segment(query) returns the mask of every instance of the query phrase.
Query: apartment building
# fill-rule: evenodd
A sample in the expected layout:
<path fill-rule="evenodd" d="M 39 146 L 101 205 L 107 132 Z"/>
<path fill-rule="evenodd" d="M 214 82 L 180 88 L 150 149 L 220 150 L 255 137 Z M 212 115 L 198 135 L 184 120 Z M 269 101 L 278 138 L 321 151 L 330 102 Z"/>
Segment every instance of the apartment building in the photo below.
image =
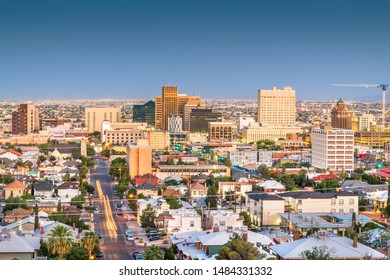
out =
<path fill-rule="evenodd" d="M 312 167 L 334 170 L 344 170 L 346 171 L 354 169 L 354 134 L 353 130 L 339 129 L 334 129 L 331 127 L 326 127 L 322 129 L 316 128 L 312 129 Z"/>
<path fill-rule="evenodd" d="M 109 108 L 110 107 L 102 108 L 89 107 L 85 108 L 85 127 L 87 128 L 88 132 L 88 133 L 92 133 L 96 131 L 101 132 L 102 132 L 102 125 L 103 121 L 108 121 L 111 123 L 116 123 L 121 122 L 121 110 L 119 107 L 115 107 Z"/>

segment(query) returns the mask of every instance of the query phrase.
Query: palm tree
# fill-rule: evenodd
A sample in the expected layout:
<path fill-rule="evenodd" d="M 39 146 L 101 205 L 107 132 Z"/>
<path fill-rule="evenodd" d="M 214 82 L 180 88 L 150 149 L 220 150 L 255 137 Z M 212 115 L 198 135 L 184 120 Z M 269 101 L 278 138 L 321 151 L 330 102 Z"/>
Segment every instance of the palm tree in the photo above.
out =
<path fill-rule="evenodd" d="M 66 227 L 61 225 L 58 225 L 52 229 L 48 235 L 49 239 L 48 240 L 48 245 L 49 251 L 53 254 L 58 254 L 60 259 L 71 250 L 73 244 L 72 239 L 73 236 L 69 228 Z"/>
<path fill-rule="evenodd" d="M 152 245 L 146 249 L 145 254 L 145 259 L 148 260 L 163 260 L 164 258 L 164 253 L 162 249 L 161 249 L 156 245 Z"/>
<path fill-rule="evenodd" d="M 97 236 L 92 232 L 87 232 L 81 240 L 81 245 L 88 251 L 88 255 L 89 259 L 91 259 L 92 251 L 94 250 L 95 246 L 99 244 Z"/>

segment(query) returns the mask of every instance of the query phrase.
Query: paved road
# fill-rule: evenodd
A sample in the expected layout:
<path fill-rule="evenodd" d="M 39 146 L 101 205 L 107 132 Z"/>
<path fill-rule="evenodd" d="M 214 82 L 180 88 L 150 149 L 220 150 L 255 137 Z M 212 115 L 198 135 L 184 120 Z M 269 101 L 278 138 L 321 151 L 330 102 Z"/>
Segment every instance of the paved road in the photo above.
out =
<path fill-rule="evenodd" d="M 96 159 L 96 168 L 91 170 L 90 182 L 96 189 L 94 196 L 94 203 L 99 209 L 99 213 L 95 213 L 93 219 L 95 226 L 95 232 L 101 234 L 102 238 L 100 239 L 101 247 L 105 259 L 112 260 L 125 260 L 132 259 L 128 240 L 127 242 L 124 233 L 126 229 L 124 226 L 126 221 L 123 216 L 116 215 L 115 208 L 115 203 L 120 201 L 118 196 L 114 195 L 112 187 L 115 183 L 108 173 L 109 161 L 107 161 Z"/>

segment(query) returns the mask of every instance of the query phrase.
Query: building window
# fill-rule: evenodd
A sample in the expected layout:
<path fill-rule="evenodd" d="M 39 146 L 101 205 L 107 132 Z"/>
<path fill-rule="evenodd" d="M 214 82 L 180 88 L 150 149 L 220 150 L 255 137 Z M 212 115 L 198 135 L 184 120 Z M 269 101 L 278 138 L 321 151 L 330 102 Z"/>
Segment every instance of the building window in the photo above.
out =
<path fill-rule="evenodd" d="M 298 204 L 302 204 L 302 200 L 298 200 Z"/>
<path fill-rule="evenodd" d="M 331 200 L 331 205 L 336 205 L 336 200 L 337 199 L 333 198 Z"/>
<path fill-rule="evenodd" d="M 352 198 L 349 199 L 349 204 L 352 205 L 353 205 L 355 200 Z"/>
<path fill-rule="evenodd" d="M 344 209 L 339 209 L 339 213 L 344 213 Z"/>
<path fill-rule="evenodd" d="M 352 209 L 351 207 L 349 210 L 350 213 L 353 213 L 354 211 L 353 207 Z"/>
<path fill-rule="evenodd" d="M 344 205 L 344 199 L 340 199 L 339 201 L 339 205 Z"/>
<path fill-rule="evenodd" d="M 302 213 L 302 209 L 298 209 L 298 213 Z"/>
<path fill-rule="evenodd" d="M 336 209 L 331 209 L 331 213 L 335 213 L 336 211 Z"/>
<path fill-rule="evenodd" d="M 190 227 L 194 227 L 194 221 L 190 221 Z"/>
<path fill-rule="evenodd" d="M 225 221 L 220 221 L 219 224 L 221 226 L 225 226 Z"/>

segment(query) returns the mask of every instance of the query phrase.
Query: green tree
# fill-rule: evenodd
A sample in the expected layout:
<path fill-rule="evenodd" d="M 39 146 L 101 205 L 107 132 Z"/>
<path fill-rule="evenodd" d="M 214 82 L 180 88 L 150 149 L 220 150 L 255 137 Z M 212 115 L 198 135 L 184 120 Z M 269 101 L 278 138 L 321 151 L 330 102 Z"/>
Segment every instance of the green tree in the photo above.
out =
<path fill-rule="evenodd" d="M 42 163 L 42 162 L 46 161 L 47 158 L 43 155 L 40 155 L 38 158 L 38 164 Z"/>
<path fill-rule="evenodd" d="M 92 232 L 86 232 L 80 243 L 82 247 L 83 247 L 87 250 L 88 254 L 88 258 L 90 259 L 92 255 L 92 251 L 94 250 L 95 246 L 99 244 L 98 237 Z"/>
<path fill-rule="evenodd" d="M 243 225 L 248 226 L 246 227 L 250 227 L 252 224 L 252 223 L 249 213 L 245 211 L 241 212 L 238 214 L 243 217 L 244 221 L 243 220 Z"/>
<path fill-rule="evenodd" d="M 145 260 L 163 260 L 164 258 L 164 254 L 163 250 L 156 245 L 151 245 L 146 249 L 144 254 Z"/>
<path fill-rule="evenodd" d="M 224 158 L 223 164 L 228 167 L 231 167 L 232 165 L 232 163 L 230 159 L 228 158 Z"/>
<path fill-rule="evenodd" d="M 254 244 L 247 241 L 241 238 L 236 238 L 232 240 L 226 245 L 218 250 L 218 254 L 216 257 L 217 260 L 260 260 L 265 258 L 265 254 L 261 254 L 258 249 L 254 245 Z"/>
<path fill-rule="evenodd" d="M 65 175 L 63 177 L 62 175 L 62 180 L 65 181 L 65 182 L 70 180 L 70 175 L 68 171 L 67 171 Z"/>
<path fill-rule="evenodd" d="M 327 192 L 331 192 L 336 191 L 336 190 L 339 186 L 337 180 L 329 179 L 319 182 L 315 187 L 315 189 L 319 190 L 324 193 Z"/>
<path fill-rule="evenodd" d="M 69 260 L 87 260 L 89 259 L 88 255 L 88 251 L 82 246 L 78 244 L 73 244 L 73 245 L 70 250 L 66 255 L 66 259 Z"/>
<path fill-rule="evenodd" d="M 148 204 L 146 208 L 143 211 L 141 216 L 140 217 L 141 226 L 144 227 L 155 227 L 156 211 L 154 210 L 150 204 Z"/>
<path fill-rule="evenodd" d="M 207 196 L 205 200 L 206 204 L 211 206 L 209 207 L 212 209 L 216 209 L 218 204 L 217 197 L 217 192 L 215 188 L 216 187 L 211 186 L 208 188 L 207 195 Z"/>
<path fill-rule="evenodd" d="M 301 257 L 306 260 L 330 260 L 332 259 L 332 255 L 336 252 L 335 251 L 334 249 L 329 249 L 326 245 L 322 245 L 323 246 L 314 246 L 313 245 L 312 250 L 305 250 L 300 253 L 300 257 Z"/>
<path fill-rule="evenodd" d="M 39 220 L 38 213 L 38 206 L 36 202 L 34 209 L 34 230 L 38 229 Z"/>
<path fill-rule="evenodd" d="M 82 195 L 78 195 L 76 196 L 71 199 L 71 203 L 72 205 L 76 205 L 78 209 L 82 209 L 83 208 L 84 198 Z"/>
<path fill-rule="evenodd" d="M 354 230 L 355 230 L 356 226 L 356 221 L 357 223 L 356 218 L 356 214 L 354 211 L 352 214 L 351 229 Z"/>
<path fill-rule="evenodd" d="M 173 159 L 171 158 L 170 158 L 166 161 L 166 165 L 175 165 L 175 163 Z"/>
<path fill-rule="evenodd" d="M 173 209 L 177 209 L 183 207 L 183 205 L 179 202 L 177 198 L 168 198 L 164 199 L 166 200 L 170 207 L 168 208 Z"/>
<path fill-rule="evenodd" d="M 266 177 L 270 176 L 269 175 L 269 168 L 264 164 L 260 164 L 258 168 L 259 173 L 265 176 Z"/>
<path fill-rule="evenodd" d="M 87 156 L 94 156 L 96 153 L 94 147 L 92 147 L 88 145 L 87 148 Z"/>
<path fill-rule="evenodd" d="M 65 255 L 70 252 L 71 249 L 73 245 L 72 239 L 72 235 L 71 231 L 67 227 L 60 225 L 58 225 L 52 229 L 48 235 L 48 247 L 49 251 L 53 254 L 58 254 L 60 259 L 63 259 L 64 255 Z"/>
<path fill-rule="evenodd" d="M 120 199 L 122 199 L 123 198 L 124 194 L 128 189 L 128 185 L 122 182 L 120 182 L 115 188 L 118 192 Z"/>
<path fill-rule="evenodd" d="M 175 260 L 175 255 L 172 248 L 169 248 L 165 250 L 164 256 L 164 260 Z"/>
<path fill-rule="evenodd" d="M 169 180 L 166 182 L 165 183 L 166 186 L 176 186 L 180 184 L 176 181 L 177 180 L 172 179 L 170 180 Z"/>
<path fill-rule="evenodd" d="M 279 179 L 280 180 L 282 184 L 286 186 L 287 190 L 291 191 L 292 190 L 297 187 L 293 176 L 285 174 L 284 174 L 280 176 Z"/>
<path fill-rule="evenodd" d="M 11 211 L 14 209 L 18 208 L 22 208 L 27 210 L 28 209 L 26 200 L 20 197 L 11 197 L 6 200 L 6 205 L 3 209 L 3 213 L 6 213 L 7 211 Z"/>

